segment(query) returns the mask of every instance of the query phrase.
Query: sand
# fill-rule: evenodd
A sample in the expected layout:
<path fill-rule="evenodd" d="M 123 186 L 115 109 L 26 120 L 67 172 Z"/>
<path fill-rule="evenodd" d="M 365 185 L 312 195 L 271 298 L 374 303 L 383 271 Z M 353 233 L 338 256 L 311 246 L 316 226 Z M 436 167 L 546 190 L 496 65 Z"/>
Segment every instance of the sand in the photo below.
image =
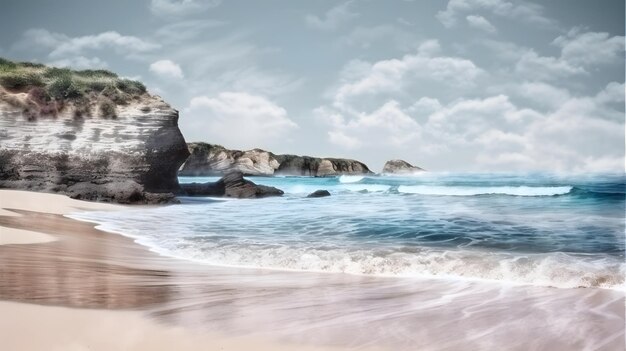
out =
<path fill-rule="evenodd" d="M 525 350 L 624 349 L 624 292 L 604 289 L 566 289 L 440 280 L 387 278 L 333 274 L 290 272 L 208 266 L 160 256 L 135 243 L 131 238 L 96 230 L 93 224 L 70 219 L 62 215 L 78 209 L 112 211 L 129 209 L 121 206 L 80 202 L 56 195 L 0 190 L 1 207 L 0 228 L 11 230 L 12 241 L 0 246 L 0 348 L 10 350 L 315 350 L 443 350 L 492 349 Z"/>
<path fill-rule="evenodd" d="M 112 311 L 77 309 L 59 307 L 41 306 L 8 302 L 0 302 L 0 345 L 3 350 L 43 350 L 52 351 L 107 350 L 152 350 L 156 351 L 187 350 L 216 350 L 232 351 L 237 350 L 280 351 L 293 350 L 314 351 L 322 348 L 316 347 L 273 342 L 257 338 L 235 337 L 227 337 L 193 332 L 181 327 L 171 327 L 159 324 L 145 317 L 140 312 L 126 311 Z M 336 350 L 336 348 L 323 348 L 329 350 Z"/>

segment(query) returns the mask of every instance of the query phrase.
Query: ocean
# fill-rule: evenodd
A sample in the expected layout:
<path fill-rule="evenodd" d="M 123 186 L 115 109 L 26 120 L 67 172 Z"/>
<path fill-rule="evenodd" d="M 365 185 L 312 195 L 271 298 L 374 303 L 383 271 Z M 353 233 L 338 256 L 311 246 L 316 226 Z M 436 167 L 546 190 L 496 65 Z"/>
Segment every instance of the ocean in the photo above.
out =
<path fill-rule="evenodd" d="M 127 235 L 159 254 L 212 265 L 364 275 L 456 280 L 492 281 L 501 284 L 517 284 L 564 288 L 590 287 L 623 290 L 626 272 L 625 253 L 625 197 L 626 179 L 624 174 L 578 174 L 526 173 L 522 174 L 425 172 L 414 176 L 348 176 L 317 178 L 301 177 L 249 177 L 254 183 L 278 187 L 286 193 L 283 197 L 256 199 L 181 198 L 182 204 L 158 207 L 141 207 L 109 212 L 77 212 L 69 217 L 98 223 L 100 229 Z M 179 177 L 181 183 L 216 181 L 218 177 Z M 331 197 L 307 199 L 306 195 L 318 189 L 329 190 Z"/>

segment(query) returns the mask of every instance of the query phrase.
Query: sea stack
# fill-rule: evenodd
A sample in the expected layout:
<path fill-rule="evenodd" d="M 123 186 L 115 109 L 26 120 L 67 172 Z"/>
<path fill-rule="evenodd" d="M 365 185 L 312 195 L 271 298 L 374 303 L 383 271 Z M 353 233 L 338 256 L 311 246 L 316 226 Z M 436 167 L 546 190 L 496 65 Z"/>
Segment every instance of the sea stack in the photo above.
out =
<path fill-rule="evenodd" d="M 390 160 L 386 162 L 381 173 L 386 174 L 413 174 L 425 171 L 425 170 L 419 167 L 412 165 L 404 160 L 396 159 L 394 160 Z"/>
<path fill-rule="evenodd" d="M 160 98 L 149 94 L 140 82 L 120 78 L 112 72 L 101 70 L 74 71 L 29 63 L 17 63 L 0 59 L 0 147 L 0 188 L 7 188 L 62 193 L 78 199 L 124 203 L 157 203 L 173 201 L 180 190 L 176 173 L 189 154 L 185 141 L 178 127 L 178 112 Z"/>

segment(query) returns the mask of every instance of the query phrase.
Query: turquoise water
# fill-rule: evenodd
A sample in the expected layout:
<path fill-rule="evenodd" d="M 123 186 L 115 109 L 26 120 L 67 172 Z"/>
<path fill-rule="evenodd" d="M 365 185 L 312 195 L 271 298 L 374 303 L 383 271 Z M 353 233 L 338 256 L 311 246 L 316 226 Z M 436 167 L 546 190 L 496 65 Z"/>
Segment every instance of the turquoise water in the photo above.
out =
<path fill-rule="evenodd" d="M 452 279 L 488 280 L 511 284 L 528 284 L 566 288 L 583 287 L 623 288 L 626 269 L 624 254 L 625 179 L 623 174 L 611 175 L 495 174 L 425 173 L 414 177 L 350 176 L 322 178 L 288 177 L 255 177 L 250 179 L 259 184 L 275 186 L 285 191 L 284 197 L 247 200 L 230 200 L 203 198 L 183 198 L 181 205 L 119 212 L 81 213 L 72 217 L 101 223 L 101 228 L 131 236 L 159 253 L 210 264 L 355 274 Z M 327 189 L 333 196 L 312 199 L 305 196 L 318 189 Z M 219 178 L 195 177 L 180 177 L 181 183 L 214 181 Z"/>

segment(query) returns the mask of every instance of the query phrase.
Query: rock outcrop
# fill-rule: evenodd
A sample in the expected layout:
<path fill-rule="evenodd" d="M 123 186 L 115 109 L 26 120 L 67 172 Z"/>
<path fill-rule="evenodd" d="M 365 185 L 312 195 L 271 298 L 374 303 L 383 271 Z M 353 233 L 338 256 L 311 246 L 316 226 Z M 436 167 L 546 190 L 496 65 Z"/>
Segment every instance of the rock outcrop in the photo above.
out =
<path fill-rule="evenodd" d="M 246 175 L 258 176 L 263 175 L 273 175 L 275 170 L 279 168 L 279 164 L 272 153 L 259 149 L 255 149 L 246 151 L 230 150 L 218 145 L 203 143 L 189 143 L 188 147 L 190 155 L 181 168 L 179 174 L 183 176 L 220 176 L 233 171 L 238 171 Z"/>
<path fill-rule="evenodd" d="M 397 160 L 391 160 L 386 162 L 381 173 L 386 174 L 412 174 L 425 171 L 425 170 L 419 167 L 414 166 L 403 160 L 395 159 Z"/>
<path fill-rule="evenodd" d="M 326 158 L 319 158 L 306 156 L 286 155 L 275 155 L 279 163 L 279 167 L 275 172 L 276 175 L 287 175 L 308 176 L 321 177 L 328 176 L 347 175 L 370 174 L 372 173 L 366 165 L 359 161 L 348 159 Z"/>
<path fill-rule="evenodd" d="M 289 175 L 322 177 L 349 174 L 368 174 L 372 173 L 364 163 L 355 160 L 332 158 L 322 158 L 292 155 L 277 155 L 261 149 L 255 149 L 246 151 L 230 150 L 218 145 L 203 143 L 189 143 L 188 145 L 191 155 L 181 168 L 178 174 L 184 176 L 220 176 L 232 171 L 239 171 L 245 175 L 256 176 Z"/>
<path fill-rule="evenodd" d="M 307 196 L 307 198 L 315 198 L 331 196 L 330 192 L 329 192 L 326 190 L 317 190 Z"/>
<path fill-rule="evenodd" d="M 158 97 L 149 95 L 141 83 L 123 80 L 108 71 L 94 77 L 79 76 L 84 73 L 35 65 L 43 81 L 35 87 L 24 85 L 5 85 L 7 76 L 0 75 L 0 147 L 0 188 L 8 188 L 62 193 L 78 199 L 124 203 L 156 203 L 173 201 L 180 190 L 176 172 L 189 154 L 185 141 L 178 127 L 178 112 Z M 116 103 L 104 95 L 116 93 L 120 99 Z M 135 90 L 123 85 L 132 83 Z"/>
<path fill-rule="evenodd" d="M 281 196 L 285 193 L 281 190 L 270 186 L 258 185 L 250 181 L 243 178 L 243 172 L 235 171 L 227 174 L 216 182 L 201 183 L 181 184 L 182 188 L 188 196 L 210 196 L 219 197 L 242 198 L 260 198 L 274 196 Z"/>

